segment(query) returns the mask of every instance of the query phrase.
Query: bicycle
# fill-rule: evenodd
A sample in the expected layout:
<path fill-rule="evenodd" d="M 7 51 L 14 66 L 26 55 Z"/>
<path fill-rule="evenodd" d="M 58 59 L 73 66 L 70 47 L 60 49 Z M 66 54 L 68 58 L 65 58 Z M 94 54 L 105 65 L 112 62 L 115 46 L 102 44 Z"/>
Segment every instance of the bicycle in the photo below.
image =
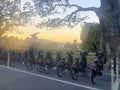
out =
<path fill-rule="evenodd" d="M 71 75 L 73 80 L 77 80 L 79 75 L 79 73 L 86 73 L 87 61 L 87 57 L 86 59 L 87 54 L 88 53 L 84 52 L 79 55 L 81 55 L 80 64 L 79 62 L 79 58 L 75 58 L 75 61 L 72 65 L 72 71 Z"/>
<path fill-rule="evenodd" d="M 77 80 L 79 76 L 79 58 L 75 58 L 75 62 L 73 62 L 71 71 L 71 75 L 73 80 Z"/>
<path fill-rule="evenodd" d="M 104 58 L 104 53 L 103 52 L 101 53 L 96 53 L 96 58 L 98 58 L 94 60 L 94 64 L 93 64 L 91 68 L 90 66 L 91 72 L 91 80 L 92 84 L 96 84 L 96 79 L 97 75 L 101 76 L 102 74 L 103 67 L 103 63 L 102 58 Z"/>
<path fill-rule="evenodd" d="M 73 62 L 73 58 L 71 53 L 68 53 L 67 63 L 65 60 L 65 58 L 61 58 L 61 59 L 57 64 L 57 73 L 58 77 L 63 77 L 64 73 L 64 72 L 67 68 L 68 72 L 69 70 L 71 74 L 71 67 Z"/>
<path fill-rule="evenodd" d="M 62 77 L 64 72 L 67 67 L 65 62 L 65 58 L 61 58 L 61 59 L 57 64 L 57 75 L 60 77 Z"/>
<path fill-rule="evenodd" d="M 96 79 L 97 75 L 98 65 L 97 66 L 98 61 L 97 60 L 93 62 L 95 63 L 90 67 L 91 71 L 91 82 L 92 84 L 96 84 Z"/>
<path fill-rule="evenodd" d="M 52 71 L 53 66 L 54 67 L 53 59 L 51 53 L 49 52 L 46 53 L 46 58 L 44 62 L 44 68 L 43 66 L 44 71 L 46 74 L 50 74 Z"/>
<path fill-rule="evenodd" d="M 39 73 L 43 72 L 44 68 L 44 63 L 43 52 L 41 51 L 39 51 L 38 54 L 37 66 L 36 67 L 38 72 L 41 72 Z"/>
<path fill-rule="evenodd" d="M 28 70 L 33 70 L 35 67 L 35 63 L 34 59 L 29 56 L 27 59 L 27 62 L 26 60 L 25 64 Z"/>
<path fill-rule="evenodd" d="M 36 62 L 35 61 L 33 54 L 33 52 L 27 51 L 24 53 L 25 55 L 24 61 L 26 66 L 28 70 L 33 70 L 35 67 Z"/>

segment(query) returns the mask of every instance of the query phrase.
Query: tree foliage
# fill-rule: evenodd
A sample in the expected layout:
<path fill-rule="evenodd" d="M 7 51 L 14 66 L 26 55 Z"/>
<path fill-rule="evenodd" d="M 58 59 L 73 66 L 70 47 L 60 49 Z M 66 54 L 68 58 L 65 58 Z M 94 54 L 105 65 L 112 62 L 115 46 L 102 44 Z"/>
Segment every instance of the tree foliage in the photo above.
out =
<path fill-rule="evenodd" d="M 30 19 L 30 16 L 33 16 L 33 13 L 31 13 L 33 9 L 33 8 L 30 3 L 26 2 L 21 8 L 20 1 L 21 0 L 0 0 L 0 37 L 7 31 L 12 31 L 16 30 L 17 27 L 22 25 L 27 24 Z M 19 31 L 18 32 L 19 34 Z"/>
<path fill-rule="evenodd" d="M 82 48 L 85 50 L 93 52 L 98 52 L 100 47 L 100 25 L 96 23 L 85 23 L 82 28 L 80 37 L 82 42 Z"/>

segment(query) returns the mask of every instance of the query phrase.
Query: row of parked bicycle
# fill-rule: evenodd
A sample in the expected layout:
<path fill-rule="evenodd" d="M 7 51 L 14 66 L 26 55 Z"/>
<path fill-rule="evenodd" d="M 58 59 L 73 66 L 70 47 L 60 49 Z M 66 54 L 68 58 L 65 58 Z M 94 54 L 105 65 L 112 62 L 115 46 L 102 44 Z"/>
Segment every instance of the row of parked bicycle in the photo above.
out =
<path fill-rule="evenodd" d="M 96 82 L 96 76 L 98 75 L 102 75 L 103 65 L 105 64 L 106 60 L 105 56 L 105 52 L 97 53 L 95 54 L 96 58 L 93 62 L 93 63 L 90 67 L 87 63 L 87 57 L 88 53 L 87 52 L 83 52 L 79 53 L 80 54 L 76 57 L 72 57 L 74 56 L 74 53 L 72 53 L 54 52 L 54 53 L 56 57 L 56 58 L 53 59 L 53 52 L 45 51 L 39 51 L 37 52 L 30 50 L 26 51 L 23 51 L 25 52 L 19 53 L 17 51 L 17 53 L 14 51 L 10 51 L 10 64 L 11 62 L 13 63 L 20 62 L 25 63 L 25 64 L 27 68 L 27 69 L 31 70 L 35 68 L 37 69 L 37 71 L 41 72 L 45 72 L 46 74 L 50 74 L 53 70 L 53 68 L 56 68 L 57 75 L 60 77 L 62 77 L 67 69 L 67 71 L 69 71 L 73 80 L 77 80 L 79 76 L 79 73 L 86 73 L 88 70 L 89 68 L 89 72 L 91 69 L 91 81 L 94 85 Z M 2 61 L 6 63 L 7 63 L 8 55 L 8 51 L 0 50 L 0 61 Z M 15 65 L 14 63 L 13 65 Z M 65 56 L 67 57 L 64 57 Z"/>
<path fill-rule="evenodd" d="M 38 72 L 45 72 L 46 74 L 50 74 L 53 70 L 54 66 L 56 68 L 57 74 L 60 77 L 62 77 L 67 69 L 70 73 L 73 80 L 77 80 L 79 76 L 79 73 L 84 73 L 88 72 L 85 70 L 90 69 L 91 71 L 91 80 L 92 84 L 95 84 L 96 82 L 96 76 L 98 75 L 102 75 L 103 65 L 105 62 L 105 54 L 104 52 L 98 53 L 96 53 L 96 59 L 95 59 L 93 64 L 90 66 L 87 65 L 87 57 L 88 53 L 86 52 L 84 52 L 80 53 L 80 57 L 75 57 L 74 59 L 72 53 L 67 53 L 68 58 L 62 57 L 61 53 L 59 52 L 55 53 L 58 55 L 56 55 L 56 59 L 54 61 L 51 54 L 51 52 L 47 52 L 41 51 L 38 52 L 37 59 L 35 56 L 33 52 L 34 51 L 27 51 L 25 52 L 24 53 L 24 62 L 27 68 L 27 69 L 31 70 L 35 68 L 36 68 Z"/>

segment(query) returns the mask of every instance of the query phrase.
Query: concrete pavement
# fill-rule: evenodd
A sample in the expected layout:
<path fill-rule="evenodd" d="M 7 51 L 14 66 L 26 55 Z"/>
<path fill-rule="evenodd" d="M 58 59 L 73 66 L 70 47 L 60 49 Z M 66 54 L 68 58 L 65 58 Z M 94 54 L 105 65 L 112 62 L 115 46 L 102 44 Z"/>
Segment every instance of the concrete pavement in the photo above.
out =
<path fill-rule="evenodd" d="M 0 81 L 0 90 L 63 90 L 61 89 L 68 90 L 110 90 L 110 82 L 108 81 L 97 80 L 97 84 L 96 85 L 92 85 L 90 81 L 90 78 L 84 76 L 80 76 L 79 79 L 80 80 L 75 81 L 74 82 L 68 74 L 66 74 L 61 78 L 57 77 L 57 76 L 54 72 L 49 75 L 45 75 L 44 73 L 39 73 L 35 70 L 31 71 L 29 71 L 26 69 L 22 67 L 16 68 L 18 69 L 12 68 L 7 68 L 3 66 L 0 67 L 0 73 L 1 71 L 0 76 L 1 78 L 0 79 L 1 83 Z"/>

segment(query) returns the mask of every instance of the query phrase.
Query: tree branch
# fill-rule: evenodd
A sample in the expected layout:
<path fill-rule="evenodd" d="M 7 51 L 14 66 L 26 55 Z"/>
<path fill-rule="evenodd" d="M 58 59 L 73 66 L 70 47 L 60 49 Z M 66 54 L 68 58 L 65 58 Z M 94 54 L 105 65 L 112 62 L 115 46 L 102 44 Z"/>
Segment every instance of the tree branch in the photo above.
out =
<path fill-rule="evenodd" d="M 98 12 L 99 8 L 93 7 L 83 8 L 75 4 L 70 5 L 66 4 L 56 4 L 55 7 L 58 6 L 71 7 L 69 8 L 74 7 L 78 8 L 77 9 L 77 12 L 82 11 L 94 11 L 96 14 Z"/>
<path fill-rule="evenodd" d="M 48 23 L 47 21 L 48 25 L 53 25 L 53 27 L 59 25 L 67 25 L 73 27 L 75 25 L 76 25 L 84 19 L 85 19 L 85 17 L 81 18 L 79 16 L 80 15 L 77 15 L 78 12 L 83 11 L 93 11 L 97 14 L 99 10 L 99 8 L 93 7 L 83 8 L 77 5 L 73 4 L 69 5 L 71 4 L 55 4 L 54 9 L 60 7 L 65 7 L 71 9 L 69 8 L 74 8 L 76 9 L 61 19 L 56 21 L 55 19 L 56 23 L 51 23 L 53 22 Z M 80 18 L 77 18 L 77 16 L 78 16 Z M 67 23 L 68 24 L 65 23 L 66 21 Z M 52 21 L 53 21 L 53 20 L 52 19 Z M 44 24 L 44 23 L 43 22 L 43 24 Z"/>

